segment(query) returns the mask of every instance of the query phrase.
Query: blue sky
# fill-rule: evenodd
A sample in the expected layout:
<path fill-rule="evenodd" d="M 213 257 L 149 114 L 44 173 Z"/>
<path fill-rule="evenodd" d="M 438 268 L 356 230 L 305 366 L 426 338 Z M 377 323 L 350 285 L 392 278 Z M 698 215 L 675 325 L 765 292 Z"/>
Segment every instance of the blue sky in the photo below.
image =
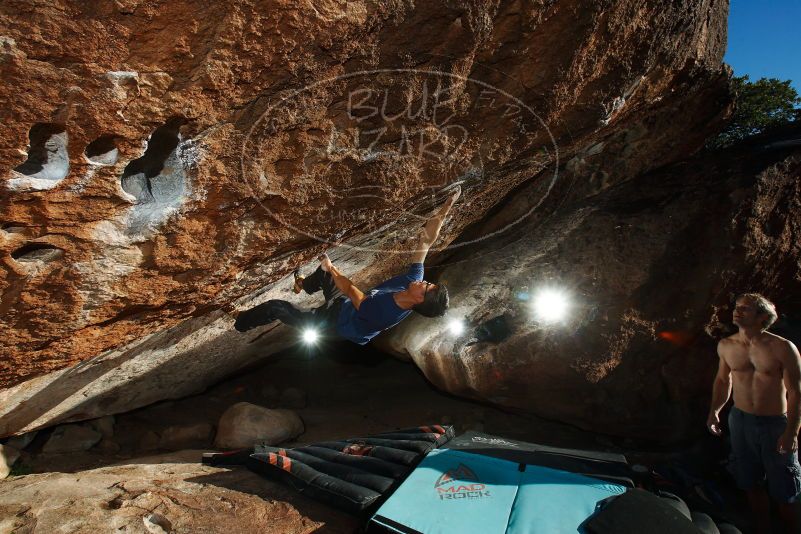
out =
<path fill-rule="evenodd" d="M 753 81 L 765 76 L 791 81 L 794 88 L 801 94 L 801 0 L 731 0 L 728 31 L 728 46 L 724 61 L 733 67 L 735 75 L 740 76 L 748 74 Z"/>

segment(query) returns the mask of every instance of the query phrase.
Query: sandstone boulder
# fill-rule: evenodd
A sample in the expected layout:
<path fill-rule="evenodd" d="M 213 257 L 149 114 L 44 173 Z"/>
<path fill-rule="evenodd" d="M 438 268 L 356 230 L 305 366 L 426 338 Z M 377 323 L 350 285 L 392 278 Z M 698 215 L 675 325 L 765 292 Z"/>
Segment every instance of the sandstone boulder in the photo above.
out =
<path fill-rule="evenodd" d="M 22 450 L 26 448 L 33 440 L 36 436 L 38 432 L 35 431 L 11 437 L 6 440 L 5 444 L 18 450 Z"/>
<path fill-rule="evenodd" d="M 159 443 L 159 448 L 169 450 L 177 450 L 187 448 L 207 448 L 210 444 L 213 432 L 213 428 L 211 424 L 207 423 L 196 423 L 198 424 L 179 426 L 172 426 L 167 428 L 161 433 Z"/>
<path fill-rule="evenodd" d="M 148 430 L 140 437 L 137 443 L 137 449 L 143 451 L 153 450 L 158 448 L 160 443 L 160 438 L 159 434 L 151 430 Z"/>
<path fill-rule="evenodd" d="M 102 439 L 102 435 L 88 425 L 80 424 L 70 424 L 57 426 L 52 434 L 41 450 L 45 453 L 64 453 L 80 451 L 84 451 L 90 449 Z"/>
<path fill-rule="evenodd" d="M 18 450 L 8 445 L 4 445 L 0 444 L 0 479 L 6 478 L 9 474 L 12 467 L 19 457 L 20 455 Z"/>
<path fill-rule="evenodd" d="M 106 416 L 90 421 L 89 420 L 89 425 L 94 429 L 101 434 L 103 438 L 110 438 L 114 435 L 114 431 L 115 419 L 113 416 Z"/>
<path fill-rule="evenodd" d="M 282 409 L 269 409 L 243 402 L 231 406 L 220 418 L 214 444 L 216 448 L 230 449 L 252 447 L 259 441 L 269 445 L 275 445 L 297 437 L 304 432 L 303 422 L 294 411 Z"/>
<path fill-rule="evenodd" d="M 114 454 L 120 451 L 121 449 L 120 445 L 115 441 L 109 438 L 103 438 L 96 446 L 96 450 L 97 450 L 105 454 Z"/>

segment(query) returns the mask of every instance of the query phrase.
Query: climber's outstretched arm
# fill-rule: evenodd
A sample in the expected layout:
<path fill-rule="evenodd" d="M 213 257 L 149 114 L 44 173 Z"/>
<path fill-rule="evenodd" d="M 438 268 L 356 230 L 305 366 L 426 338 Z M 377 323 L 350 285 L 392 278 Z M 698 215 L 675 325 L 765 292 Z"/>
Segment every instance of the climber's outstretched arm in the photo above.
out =
<path fill-rule="evenodd" d="M 329 257 L 325 254 L 320 256 L 321 264 L 321 268 L 325 271 L 330 272 L 337 287 L 342 293 L 350 299 L 354 307 L 358 310 L 365 297 L 362 291 L 358 288 L 332 264 Z"/>
<path fill-rule="evenodd" d="M 460 195 L 461 189 L 458 187 L 443 205 L 427 222 L 420 233 L 418 239 L 412 259 L 412 263 L 423 263 L 430 248 L 439 236 L 440 230 L 448 213 Z"/>

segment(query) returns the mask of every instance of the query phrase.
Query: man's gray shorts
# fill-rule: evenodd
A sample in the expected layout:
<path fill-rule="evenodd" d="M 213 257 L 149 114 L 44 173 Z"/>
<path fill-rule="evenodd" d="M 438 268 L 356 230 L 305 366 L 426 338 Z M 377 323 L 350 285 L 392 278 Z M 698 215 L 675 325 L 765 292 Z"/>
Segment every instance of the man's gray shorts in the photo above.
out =
<path fill-rule="evenodd" d="M 785 503 L 794 502 L 801 492 L 801 470 L 797 452 L 781 454 L 777 452 L 777 442 L 786 429 L 787 419 L 786 415 L 774 416 L 757 416 L 732 407 L 728 419 L 731 436 L 731 445 L 732 451 L 729 468 L 741 490 L 750 490 L 755 488 L 766 478 L 768 491 L 773 500 Z"/>

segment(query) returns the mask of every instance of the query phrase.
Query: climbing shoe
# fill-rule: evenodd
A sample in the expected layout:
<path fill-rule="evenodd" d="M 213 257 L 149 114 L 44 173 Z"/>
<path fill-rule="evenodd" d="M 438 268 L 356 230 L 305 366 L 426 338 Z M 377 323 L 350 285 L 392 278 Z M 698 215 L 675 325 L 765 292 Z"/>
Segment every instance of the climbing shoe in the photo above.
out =
<path fill-rule="evenodd" d="M 299 268 L 293 271 L 294 284 L 293 287 L 293 292 L 298 295 L 303 289 L 302 283 L 305 278 L 299 274 Z"/>

